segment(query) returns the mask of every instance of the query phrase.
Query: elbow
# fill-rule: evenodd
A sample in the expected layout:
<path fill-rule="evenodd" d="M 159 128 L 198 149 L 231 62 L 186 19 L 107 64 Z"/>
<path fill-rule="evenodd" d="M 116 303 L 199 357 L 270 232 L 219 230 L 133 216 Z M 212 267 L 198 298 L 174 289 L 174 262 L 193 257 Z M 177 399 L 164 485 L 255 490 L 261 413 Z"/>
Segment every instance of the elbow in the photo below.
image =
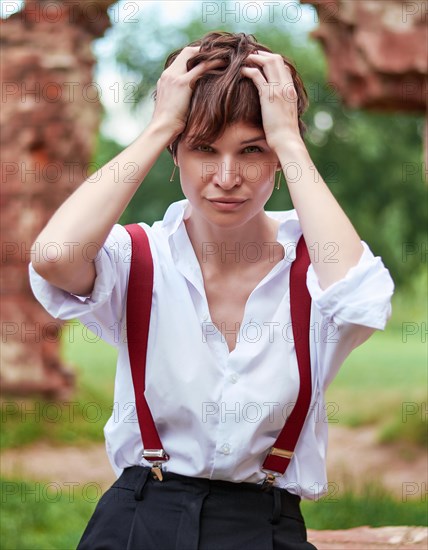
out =
<path fill-rule="evenodd" d="M 63 262 L 44 259 L 43 261 L 32 261 L 31 263 L 35 272 L 48 283 L 58 288 L 75 295 L 88 297 L 92 292 L 95 284 L 96 274 L 95 263 L 86 261 L 79 265 L 72 261 Z"/>
<path fill-rule="evenodd" d="M 325 290 L 334 284 L 346 278 L 352 269 L 356 267 L 359 264 L 364 253 L 364 248 L 360 241 L 354 249 L 348 250 L 340 258 L 335 258 L 330 261 L 321 263 L 321 265 L 315 263 L 314 269 L 318 277 L 319 284 L 321 289 Z"/>
<path fill-rule="evenodd" d="M 47 282 L 52 285 L 62 288 L 66 286 L 65 273 L 59 269 L 55 263 L 47 261 L 35 261 L 34 258 L 31 262 L 32 267 L 37 274 Z"/>
<path fill-rule="evenodd" d="M 60 288 L 66 288 L 70 281 L 70 277 L 75 275 L 75 269 L 71 269 L 72 266 L 69 258 L 67 262 L 65 251 L 56 243 L 45 243 L 41 241 L 35 241 L 32 246 L 30 252 L 31 264 L 35 272 L 41 277 L 49 283 Z M 74 264 L 74 268 L 78 267 Z"/>
<path fill-rule="evenodd" d="M 51 278 L 61 270 L 61 258 L 63 255 L 57 244 L 58 243 L 43 243 L 40 241 L 35 241 L 32 245 L 30 251 L 31 264 L 37 274 L 38 274 L 49 282 Z"/>

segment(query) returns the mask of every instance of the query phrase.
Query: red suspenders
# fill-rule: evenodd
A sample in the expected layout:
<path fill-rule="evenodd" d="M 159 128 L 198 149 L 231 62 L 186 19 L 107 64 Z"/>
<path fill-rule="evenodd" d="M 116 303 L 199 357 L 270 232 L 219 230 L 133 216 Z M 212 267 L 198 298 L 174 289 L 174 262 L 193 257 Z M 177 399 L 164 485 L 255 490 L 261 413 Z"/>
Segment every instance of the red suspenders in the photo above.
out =
<path fill-rule="evenodd" d="M 127 294 L 127 335 L 128 349 L 134 390 L 137 415 L 141 434 L 145 433 L 143 440 L 144 446 L 143 457 L 153 464 L 153 471 L 161 481 L 162 480 L 161 463 L 170 459 L 163 449 L 160 439 L 144 394 L 145 388 L 146 358 L 152 299 L 153 279 L 153 265 L 151 252 L 146 232 L 137 224 L 131 224 L 124 226 L 132 238 L 132 250 L 130 270 Z"/>
<path fill-rule="evenodd" d="M 293 409 L 277 439 L 274 446 L 270 450 L 263 464 L 262 469 L 272 470 L 283 474 L 289 465 L 309 409 L 312 391 L 310 352 L 310 317 L 311 299 L 306 284 L 306 275 L 310 262 L 308 251 L 302 234 L 297 244 L 296 251 L 296 257 L 291 266 L 290 273 L 290 307 L 294 341 L 298 364 L 300 381 L 299 394 Z M 274 475 L 267 472 L 266 483 L 270 484 L 274 483 Z"/>
<path fill-rule="evenodd" d="M 144 394 L 147 347 L 151 309 L 153 282 L 153 262 L 147 235 L 143 228 L 137 224 L 129 224 L 124 227 L 131 236 L 132 252 L 127 297 L 127 341 L 135 396 L 137 415 L 144 446 L 143 457 L 153 464 L 152 471 L 162 481 L 161 464 L 169 458 L 162 445 Z M 306 286 L 306 274 L 310 261 L 303 235 L 297 244 L 296 257 L 291 266 L 290 275 L 290 303 L 293 333 L 300 378 L 300 386 L 298 398 L 292 412 L 286 422 L 274 445 L 270 450 L 263 464 L 262 470 L 270 470 L 283 474 L 288 467 L 308 412 L 312 394 L 309 338 L 311 298 Z M 274 474 L 266 472 L 266 484 L 271 485 L 274 481 Z"/>

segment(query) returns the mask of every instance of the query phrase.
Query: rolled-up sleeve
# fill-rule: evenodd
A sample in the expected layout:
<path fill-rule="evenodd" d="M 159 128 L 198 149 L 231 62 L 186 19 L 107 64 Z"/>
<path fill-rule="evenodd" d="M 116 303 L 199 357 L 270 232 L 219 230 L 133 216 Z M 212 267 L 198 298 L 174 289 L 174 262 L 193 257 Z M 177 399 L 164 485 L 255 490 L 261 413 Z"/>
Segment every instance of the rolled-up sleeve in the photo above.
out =
<path fill-rule="evenodd" d="M 312 299 L 312 321 L 319 330 L 316 344 L 311 351 L 317 358 L 322 385 L 325 389 L 333 379 L 342 363 L 354 348 L 366 341 L 375 330 L 384 330 L 391 315 L 391 300 L 394 290 L 394 283 L 388 270 L 384 265 L 380 257 L 374 256 L 366 242 L 362 241 L 363 251 L 358 263 L 347 271 L 345 276 L 325 289 L 321 289 L 314 269 L 311 264 L 307 273 L 307 286 Z"/>
<path fill-rule="evenodd" d="M 375 257 L 366 243 L 362 241 L 364 250 L 357 265 L 350 268 L 344 277 L 323 290 L 320 287 L 312 263 L 309 267 L 307 274 L 307 286 L 314 303 L 324 317 L 329 318 L 333 321 L 339 320 L 383 330 L 391 314 L 391 299 L 394 289 L 394 284 L 389 271 L 385 267 L 380 257 Z"/>
<path fill-rule="evenodd" d="M 78 319 L 92 331 L 105 341 L 114 346 L 118 346 L 125 303 L 127 283 L 130 265 L 131 247 L 129 235 L 123 226 L 115 224 L 95 260 L 96 277 L 91 296 L 78 296 L 52 285 L 36 272 L 32 264 L 28 266 L 30 283 L 34 296 L 52 317 L 64 320 Z"/>

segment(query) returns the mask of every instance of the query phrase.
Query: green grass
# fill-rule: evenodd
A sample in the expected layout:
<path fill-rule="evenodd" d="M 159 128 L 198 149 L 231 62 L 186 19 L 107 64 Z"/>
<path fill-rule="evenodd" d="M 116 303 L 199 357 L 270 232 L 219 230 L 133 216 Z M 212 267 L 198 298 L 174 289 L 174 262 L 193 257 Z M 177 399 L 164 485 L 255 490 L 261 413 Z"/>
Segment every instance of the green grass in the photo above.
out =
<path fill-rule="evenodd" d="M 83 488 L 75 487 L 74 496 L 69 487 L 58 484 L 54 487 L 42 482 L 25 482 L 21 480 L 8 480 L 1 480 L 2 508 L 0 519 L 0 548 L 7 550 L 49 550 L 69 550 L 75 548 L 96 505 L 96 492 L 92 493 Z"/>
<path fill-rule="evenodd" d="M 334 403 L 335 410 L 334 423 L 352 427 L 367 425 L 378 425 L 379 441 L 412 443 L 423 446 L 427 444 L 427 424 L 425 411 L 427 403 L 426 390 L 428 383 L 428 365 L 426 336 L 423 332 L 426 325 L 426 303 L 415 296 L 398 294 L 393 298 L 393 314 L 384 332 L 377 331 L 362 345 L 353 351 L 344 363 L 326 393 L 326 403 Z M 408 331 L 415 331 L 413 335 Z"/>
<path fill-rule="evenodd" d="M 0 445 L 2 449 L 27 445 L 35 441 L 48 441 L 53 444 L 69 444 L 80 445 L 90 442 L 104 442 L 103 428 L 112 412 L 115 367 L 117 355 L 117 350 L 103 341 L 91 342 L 85 337 L 85 331 L 75 328 L 72 342 L 65 338 L 62 343 L 63 349 L 63 356 L 66 362 L 75 366 L 77 384 L 75 393 L 67 399 L 54 401 L 43 398 L 26 398 L 9 396 L 1 400 L 1 414 L 2 429 L 0 435 Z"/>
<path fill-rule="evenodd" d="M 336 496 L 333 492 L 317 501 L 302 501 L 301 508 L 308 528 L 320 530 L 327 529 L 347 529 L 363 525 L 368 525 L 373 527 L 401 525 L 426 526 L 428 520 L 426 502 L 422 502 L 422 498 L 399 501 L 383 488 L 373 483 L 364 487 L 363 491 L 357 492 L 349 489 L 342 494 Z"/>
<path fill-rule="evenodd" d="M 386 442 L 400 441 L 422 445 L 427 444 L 426 401 L 427 375 L 426 358 L 426 345 L 421 342 L 403 342 L 399 339 L 396 330 L 392 329 L 376 333 L 364 344 L 355 350 L 347 359 L 326 393 L 326 403 L 334 403 L 335 413 L 331 423 L 353 427 L 368 425 L 378 425 L 379 441 Z"/>

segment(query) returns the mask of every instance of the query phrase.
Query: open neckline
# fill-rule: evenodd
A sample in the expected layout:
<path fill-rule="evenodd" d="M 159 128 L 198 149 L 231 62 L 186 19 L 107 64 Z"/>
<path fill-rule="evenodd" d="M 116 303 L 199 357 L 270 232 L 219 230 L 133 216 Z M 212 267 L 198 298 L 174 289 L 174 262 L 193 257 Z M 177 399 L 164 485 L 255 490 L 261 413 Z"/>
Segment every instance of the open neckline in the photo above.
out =
<path fill-rule="evenodd" d="M 228 359 L 236 351 L 242 339 L 242 327 L 247 323 L 245 323 L 247 315 L 247 307 L 253 295 L 258 289 L 269 281 L 282 267 L 286 259 L 286 252 L 284 246 L 278 240 L 279 233 L 281 228 L 281 221 L 278 225 L 276 235 L 277 239 L 275 242 L 281 245 L 284 251 L 284 255 L 272 268 L 257 284 L 252 290 L 247 299 L 244 306 L 243 316 L 239 324 L 239 330 L 237 334 L 237 339 L 235 339 L 235 346 L 231 351 L 229 348 L 226 337 L 213 321 L 212 318 L 206 292 L 205 283 L 202 270 L 191 241 L 187 231 L 186 225 L 183 218 L 183 224 L 184 234 L 190 248 L 199 280 L 200 278 L 202 294 L 204 300 L 204 304 L 209 317 L 209 321 L 219 335 L 226 348 Z"/>

